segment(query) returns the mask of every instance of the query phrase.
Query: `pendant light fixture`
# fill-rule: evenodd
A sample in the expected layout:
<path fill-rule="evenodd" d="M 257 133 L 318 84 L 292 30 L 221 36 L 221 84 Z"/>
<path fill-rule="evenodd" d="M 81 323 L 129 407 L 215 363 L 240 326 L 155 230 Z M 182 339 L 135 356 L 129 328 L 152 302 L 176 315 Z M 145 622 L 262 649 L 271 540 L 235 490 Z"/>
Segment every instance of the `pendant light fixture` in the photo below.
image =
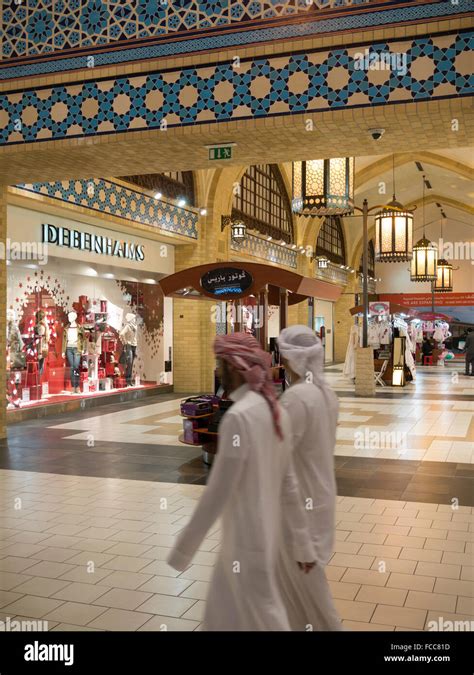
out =
<path fill-rule="evenodd" d="M 375 251 L 375 259 L 379 262 L 397 262 L 408 261 L 412 259 L 413 212 L 406 209 L 396 200 L 395 191 L 395 161 L 393 156 L 392 166 L 393 182 L 393 200 L 379 212 L 375 217 L 376 242 Z"/>
<path fill-rule="evenodd" d="M 436 281 L 437 277 L 437 272 L 436 268 L 437 262 L 437 249 L 436 245 L 427 239 L 425 233 L 425 177 L 423 174 L 423 237 L 413 246 L 413 256 L 411 266 L 411 281 L 416 282 Z"/>
<path fill-rule="evenodd" d="M 434 284 L 434 291 L 439 293 L 446 292 L 453 292 L 453 266 L 446 259 L 442 258 L 437 260 L 437 275 Z M 442 216 L 441 221 L 441 231 L 440 236 L 442 241 L 443 233 L 443 221 L 446 219 Z"/>
<path fill-rule="evenodd" d="M 307 216 L 347 215 L 353 212 L 354 170 L 354 158 L 348 158 L 344 157 L 293 162 L 292 183 L 293 192 L 292 205 L 292 210 L 296 213 Z"/>

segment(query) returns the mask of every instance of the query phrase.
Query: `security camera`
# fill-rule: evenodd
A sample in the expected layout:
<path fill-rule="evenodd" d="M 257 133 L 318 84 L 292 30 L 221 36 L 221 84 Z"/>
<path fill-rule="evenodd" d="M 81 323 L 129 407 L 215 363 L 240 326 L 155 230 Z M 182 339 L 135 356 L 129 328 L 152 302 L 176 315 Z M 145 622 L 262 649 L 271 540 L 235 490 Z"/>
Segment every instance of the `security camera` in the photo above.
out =
<path fill-rule="evenodd" d="M 380 138 L 384 135 L 385 131 L 385 129 L 381 128 L 379 129 L 369 129 L 369 133 L 371 134 L 373 140 L 380 140 Z"/>

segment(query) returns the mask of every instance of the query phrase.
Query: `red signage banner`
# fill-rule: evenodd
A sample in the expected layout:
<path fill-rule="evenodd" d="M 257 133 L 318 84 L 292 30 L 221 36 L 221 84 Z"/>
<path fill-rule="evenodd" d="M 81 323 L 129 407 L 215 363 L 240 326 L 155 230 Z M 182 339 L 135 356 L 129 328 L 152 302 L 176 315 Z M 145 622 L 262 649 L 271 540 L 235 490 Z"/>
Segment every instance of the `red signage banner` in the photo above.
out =
<path fill-rule="evenodd" d="M 379 294 L 379 301 L 384 302 L 389 302 L 409 307 L 431 307 L 432 301 L 431 293 L 414 293 L 412 294 Z M 469 293 L 435 293 L 435 307 L 474 306 L 474 293 Z"/>

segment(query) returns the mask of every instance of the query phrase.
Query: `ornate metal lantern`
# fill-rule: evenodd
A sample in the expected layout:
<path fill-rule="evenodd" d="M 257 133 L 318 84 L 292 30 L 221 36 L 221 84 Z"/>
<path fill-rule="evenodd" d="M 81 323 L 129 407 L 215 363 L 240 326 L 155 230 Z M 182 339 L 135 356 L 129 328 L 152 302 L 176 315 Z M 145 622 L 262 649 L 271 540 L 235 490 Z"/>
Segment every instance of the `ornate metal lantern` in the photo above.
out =
<path fill-rule="evenodd" d="M 304 215 L 346 215 L 353 212 L 354 172 L 354 158 L 333 158 L 293 162 L 293 191 L 292 208 L 294 212 Z"/>

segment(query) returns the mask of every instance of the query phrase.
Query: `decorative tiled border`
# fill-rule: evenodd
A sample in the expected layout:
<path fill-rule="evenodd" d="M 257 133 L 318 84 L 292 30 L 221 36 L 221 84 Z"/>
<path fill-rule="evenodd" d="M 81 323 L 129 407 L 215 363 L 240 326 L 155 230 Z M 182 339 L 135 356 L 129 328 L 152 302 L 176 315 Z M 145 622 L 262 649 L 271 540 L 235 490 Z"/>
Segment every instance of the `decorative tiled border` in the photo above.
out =
<path fill-rule="evenodd" d="M 241 242 L 237 242 L 231 239 L 230 247 L 233 251 L 246 254 L 296 269 L 297 267 L 297 252 L 288 248 L 275 244 L 256 236 L 248 234 L 246 238 Z"/>
<path fill-rule="evenodd" d="M 421 36 L 411 40 L 400 40 L 299 53 L 244 59 L 236 69 L 231 62 L 65 85 L 0 93 L 0 146 L 70 138 L 76 138 L 162 128 L 165 120 L 167 128 L 324 111 L 467 96 L 474 93 L 472 70 L 473 32 L 461 31 L 450 35 Z M 364 51 L 377 54 L 402 53 L 406 56 L 406 73 L 389 68 L 382 82 L 380 70 L 360 70 L 358 60 Z"/>
<path fill-rule="evenodd" d="M 94 178 L 86 179 L 16 185 L 17 189 L 38 194 L 103 213 L 107 213 L 127 220 L 158 228 L 162 230 L 194 239 L 198 239 L 198 232 L 197 228 L 198 214 L 188 209 L 178 207 L 115 183 L 103 179 Z"/>
<path fill-rule="evenodd" d="M 457 4 L 441 0 L 435 0 L 429 3 L 421 3 L 417 0 L 405 0 L 401 8 L 398 0 L 390 1 L 369 11 L 363 5 L 359 5 L 364 11 L 356 12 L 355 3 L 343 13 L 333 17 L 325 15 L 313 20 L 315 13 L 306 13 L 298 23 L 268 26 L 268 21 L 257 29 L 253 20 L 251 29 L 244 29 L 245 24 L 237 24 L 238 28 L 233 26 L 219 26 L 212 32 L 187 32 L 185 40 L 181 34 L 177 40 L 176 33 L 160 36 L 158 32 L 143 45 L 134 41 L 103 44 L 82 49 L 80 54 L 71 53 L 68 57 L 62 52 L 46 52 L 33 58 L 31 62 L 21 64 L 26 59 L 9 59 L 0 64 L 0 81 L 36 75 L 58 73 L 124 63 L 141 62 L 158 58 L 216 50 L 293 38 L 300 39 L 305 37 L 417 22 L 464 14 L 472 9 L 470 0 L 458 0 Z M 121 44 L 123 48 L 118 50 L 116 44 Z"/>
<path fill-rule="evenodd" d="M 25 56 L 46 55 L 62 50 L 73 50 L 124 43 L 160 36 L 178 36 L 186 32 L 199 32 L 227 28 L 248 23 L 271 23 L 276 19 L 323 15 L 333 12 L 353 13 L 369 7 L 413 3 L 417 0 L 145 0 L 11 0 L 4 3 L 0 26 L 1 58 L 5 59 Z"/>

